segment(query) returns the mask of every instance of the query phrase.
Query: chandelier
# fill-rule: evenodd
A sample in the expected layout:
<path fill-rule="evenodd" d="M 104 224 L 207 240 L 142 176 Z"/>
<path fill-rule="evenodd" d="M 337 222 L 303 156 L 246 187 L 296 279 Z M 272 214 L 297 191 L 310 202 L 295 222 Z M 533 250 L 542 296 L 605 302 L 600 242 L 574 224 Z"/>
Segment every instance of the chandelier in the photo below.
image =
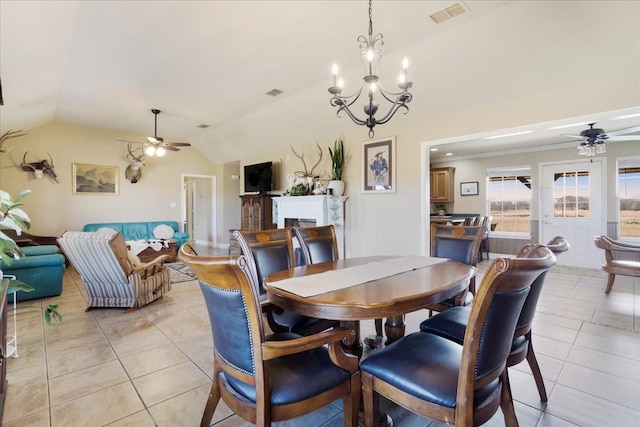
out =
<path fill-rule="evenodd" d="M 383 35 L 379 33 L 373 36 L 372 13 L 372 1 L 369 0 L 369 29 L 367 37 L 360 35 L 357 39 L 360 49 L 361 60 L 365 68 L 365 74 L 362 84 L 357 92 L 351 95 L 343 96 L 342 91 L 344 84 L 343 80 L 338 76 L 338 68 L 336 64 L 333 65 L 333 86 L 328 89 L 329 93 L 333 95 L 330 101 L 331 105 L 338 108 L 337 117 L 343 110 L 357 125 L 366 125 L 369 129 L 369 137 L 374 138 L 374 127 L 388 122 L 400 108 L 405 108 L 405 115 L 409 110 L 407 105 L 412 99 L 412 95 L 407 91 L 413 85 L 407 78 L 408 59 L 404 59 L 402 64 L 403 70 L 400 75 L 398 87 L 403 91 L 396 93 L 386 91 L 382 86 L 376 73 L 378 64 L 382 55 Z M 359 98 L 365 92 L 368 99 L 364 106 L 365 118 L 359 118 L 349 109 Z M 379 106 L 374 97 L 377 93 L 392 105 L 387 113 L 381 118 L 375 118 Z"/>

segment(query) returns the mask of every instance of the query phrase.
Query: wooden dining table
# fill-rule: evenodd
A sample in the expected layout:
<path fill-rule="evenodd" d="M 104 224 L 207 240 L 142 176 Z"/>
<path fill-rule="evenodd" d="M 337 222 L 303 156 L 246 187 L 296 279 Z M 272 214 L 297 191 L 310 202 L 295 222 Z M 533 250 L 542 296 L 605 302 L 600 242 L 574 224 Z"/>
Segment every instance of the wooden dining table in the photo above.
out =
<path fill-rule="evenodd" d="M 426 257 L 368 256 L 302 266 L 272 274 L 266 277 L 263 285 L 269 300 L 281 308 L 312 317 L 335 320 L 356 332 L 355 341 L 344 344 L 346 350 L 361 357 L 363 350 L 360 334 L 360 321 L 369 319 L 390 318 L 402 320 L 402 315 L 448 299 L 468 288 L 470 280 L 476 273 L 475 267 L 455 261 Z M 384 272 L 393 270 L 393 274 L 357 284 L 348 284 L 352 276 L 365 274 L 369 271 L 379 271 Z M 389 326 L 388 321 L 385 329 L 387 333 L 395 333 L 397 339 L 404 334 L 404 323 Z M 409 265 L 405 271 L 397 272 L 396 265 L 404 263 L 409 257 L 411 262 L 430 265 L 413 268 Z M 309 284 L 307 276 L 319 275 L 311 279 L 322 284 L 319 288 L 311 291 L 301 288 Z"/>

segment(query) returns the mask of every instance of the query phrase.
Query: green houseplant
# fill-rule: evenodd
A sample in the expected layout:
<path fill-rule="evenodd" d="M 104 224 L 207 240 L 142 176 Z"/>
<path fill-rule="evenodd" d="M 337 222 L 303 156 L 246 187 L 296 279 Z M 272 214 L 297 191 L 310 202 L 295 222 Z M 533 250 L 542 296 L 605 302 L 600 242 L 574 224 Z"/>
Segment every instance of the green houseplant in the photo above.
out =
<path fill-rule="evenodd" d="M 30 190 L 24 190 L 13 201 L 10 194 L 0 189 L 0 227 L 12 229 L 19 235 L 22 231 L 30 229 L 30 220 L 27 214 L 19 207 L 23 204 L 21 200 L 30 193 Z M 14 240 L 2 232 L 2 228 L 0 228 L 0 261 L 7 265 L 11 264 L 12 259 L 18 258 L 24 255 Z M 57 310 L 58 304 L 48 304 L 44 312 L 45 322 L 50 323 L 52 318 L 59 321 L 63 319 Z M 11 279 L 9 286 L 10 291 L 17 291 L 31 292 L 35 289 L 30 285 L 15 279 Z M 2 277 L 2 272 L 0 268 L 0 280 Z"/>
<path fill-rule="evenodd" d="M 328 150 L 331 158 L 332 166 L 330 178 L 331 180 L 326 188 L 332 189 L 333 194 L 340 196 L 344 193 L 344 187 L 343 174 L 347 158 L 344 151 L 344 144 L 342 139 L 340 137 L 334 141 L 333 149 L 328 146 Z"/>

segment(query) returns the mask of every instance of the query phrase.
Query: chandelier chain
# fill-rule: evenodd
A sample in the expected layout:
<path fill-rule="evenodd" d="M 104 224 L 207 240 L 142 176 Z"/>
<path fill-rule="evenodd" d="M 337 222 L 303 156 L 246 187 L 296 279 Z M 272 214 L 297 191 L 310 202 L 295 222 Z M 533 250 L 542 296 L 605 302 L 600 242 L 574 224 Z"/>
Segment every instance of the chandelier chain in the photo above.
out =
<path fill-rule="evenodd" d="M 369 38 L 371 39 L 373 33 L 372 16 L 372 0 L 369 0 L 369 12 L 368 10 L 369 16 Z"/>

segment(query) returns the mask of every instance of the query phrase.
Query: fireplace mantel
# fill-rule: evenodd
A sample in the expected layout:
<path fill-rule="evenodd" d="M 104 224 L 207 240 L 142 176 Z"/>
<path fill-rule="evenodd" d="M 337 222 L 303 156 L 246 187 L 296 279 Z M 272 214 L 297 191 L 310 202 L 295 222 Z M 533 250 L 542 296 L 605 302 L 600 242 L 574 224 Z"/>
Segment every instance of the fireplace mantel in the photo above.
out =
<path fill-rule="evenodd" d="M 344 250 L 344 205 L 348 197 L 342 196 L 315 195 L 313 196 L 293 196 L 273 197 L 273 222 L 277 224 L 278 228 L 285 227 L 286 219 L 305 220 L 313 220 L 317 226 L 328 225 L 333 225 L 335 229 L 340 258 L 346 258 Z"/>

